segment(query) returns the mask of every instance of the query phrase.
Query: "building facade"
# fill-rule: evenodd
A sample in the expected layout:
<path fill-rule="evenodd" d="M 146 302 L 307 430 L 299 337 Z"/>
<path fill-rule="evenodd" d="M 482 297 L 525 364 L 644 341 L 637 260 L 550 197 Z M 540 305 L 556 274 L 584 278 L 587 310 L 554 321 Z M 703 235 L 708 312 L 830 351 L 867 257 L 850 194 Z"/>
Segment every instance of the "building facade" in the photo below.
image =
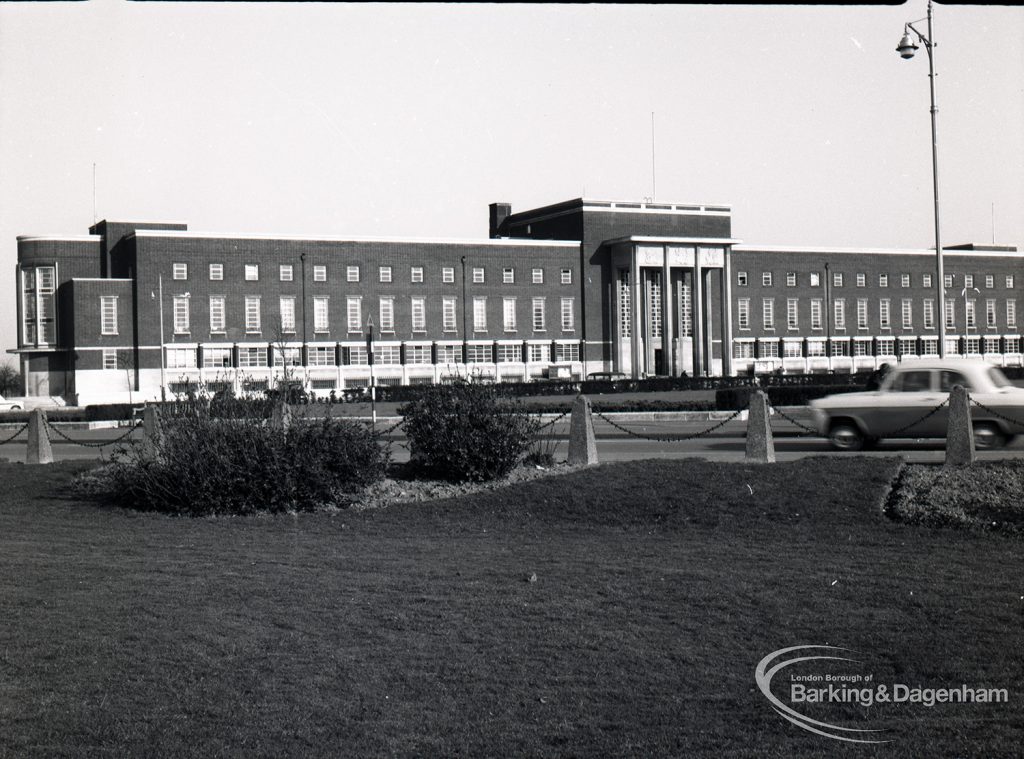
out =
<path fill-rule="evenodd" d="M 80 404 L 158 399 L 200 382 L 212 391 L 261 392 L 283 378 L 299 380 L 316 395 L 370 385 L 433 383 L 464 376 L 505 382 L 582 377 L 609 370 L 637 377 L 657 374 L 724 375 L 772 371 L 853 371 L 938 352 L 933 251 L 748 246 L 731 237 L 731 210 L 728 206 L 576 200 L 516 213 L 504 202 L 490 205 L 489 236 L 477 240 L 231 235 L 192 233 L 184 223 L 98 222 L 83 236 L 23 236 L 18 238 L 18 349 L 27 393 Z M 963 246 L 945 251 L 947 353 L 984 356 L 997 364 L 1021 364 L 1021 345 L 1016 311 L 1023 256 L 1014 248 Z"/>

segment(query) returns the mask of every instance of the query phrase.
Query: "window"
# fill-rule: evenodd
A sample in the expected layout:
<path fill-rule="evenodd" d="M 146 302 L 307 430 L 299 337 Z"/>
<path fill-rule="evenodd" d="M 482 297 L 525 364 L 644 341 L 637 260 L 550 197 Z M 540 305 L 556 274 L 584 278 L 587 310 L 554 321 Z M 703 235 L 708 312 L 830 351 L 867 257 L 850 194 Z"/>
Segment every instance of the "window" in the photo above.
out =
<path fill-rule="evenodd" d="M 631 296 L 629 282 L 629 271 L 626 269 L 619 269 L 617 279 L 617 283 L 619 298 L 619 311 L 618 316 L 620 337 L 631 337 Z"/>
<path fill-rule="evenodd" d="M 425 317 L 425 299 L 421 297 L 416 297 L 411 299 L 411 323 L 413 332 L 426 332 Z"/>
<path fill-rule="evenodd" d="M 798 300 L 792 298 L 787 300 L 787 329 L 798 329 Z"/>
<path fill-rule="evenodd" d="M 979 337 L 974 336 L 970 336 L 965 338 L 964 342 L 965 346 L 965 354 L 969 355 L 972 354 L 980 354 L 981 346 L 981 341 Z"/>
<path fill-rule="evenodd" d="M 881 299 L 879 302 L 879 323 L 880 328 L 885 329 L 891 328 L 890 299 Z"/>
<path fill-rule="evenodd" d="M 480 284 L 485 282 L 484 272 L 484 268 L 472 268 L 472 282 L 475 283 Z"/>
<path fill-rule="evenodd" d="M 280 314 L 280 323 L 281 331 L 287 333 L 294 333 L 296 328 L 295 317 L 295 297 L 281 297 L 279 302 Z"/>
<path fill-rule="evenodd" d="M 572 285 L 572 269 L 562 269 L 560 273 L 560 280 L 562 285 Z"/>
<path fill-rule="evenodd" d="M 289 347 L 275 346 L 273 352 L 275 366 L 301 366 L 301 348 L 297 347 Z"/>
<path fill-rule="evenodd" d="M 374 364 L 395 365 L 400 364 L 400 347 L 396 345 L 389 346 L 387 345 L 375 345 L 373 351 Z"/>
<path fill-rule="evenodd" d="M 561 322 L 563 331 L 574 331 L 574 298 L 561 298 Z"/>
<path fill-rule="evenodd" d="M 870 340 L 866 340 L 854 339 L 854 356 L 866 356 L 871 355 L 871 345 Z"/>
<path fill-rule="evenodd" d="M 578 362 L 580 359 L 580 347 L 578 343 L 558 343 L 555 347 L 555 360 L 561 362 Z"/>
<path fill-rule="evenodd" d="M 329 299 L 326 297 L 313 297 L 314 324 L 314 333 L 325 333 L 329 331 Z"/>
<path fill-rule="evenodd" d="M 22 269 L 23 303 L 23 327 L 24 343 L 34 345 L 47 345 L 55 342 L 55 266 L 41 266 Z"/>
<path fill-rule="evenodd" d="M 245 324 L 247 332 L 259 332 L 261 329 L 261 317 L 260 298 L 257 296 L 247 296 L 245 299 Z"/>
<path fill-rule="evenodd" d="M 901 303 L 901 307 L 902 329 L 911 329 L 913 324 L 912 319 L 912 299 L 903 299 Z"/>
<path fill-rule="evenodd" d="M 379 266 L 379 282 L 384 283 L 392 283 L 392 266 Z"/>
<path fill-rule="evenodd" d="M 1006 300 L 1006 319 L 1007 327 L 1013 328 L 1017 326 L 1016 313 L 1016 300 Z"/>
<path fill-rule="evenodd" d="M 754 356 L 754 343 L 751 341 L 733 342 L 733 359 L 752 359 Z"/>
<path fill-rule="evenodd" d="M 931 330 L 935 328 L 935 317 L 934 300 L 930 299 L 925 299 L 923 303 L 924 329 Z"/>
<path fill-rule="evenodd" d="M 326 265 L 313 265 L 313 282 L 327 282 L 327 269 Z"/>
<path fill-rule="evenodd" d="M 268 350 L 266 346 L 260 346 L 256 347 L 250 346 L 246 346 L 238 348 L 238 362 L 239 368 L 247 368 L 266 367 L 268 364 Z"/>
<path fill-rule="evenodd" d="M 437 363 L 442 364 L 461 363 L 461 350 L 460 346 L 454 345 L 437 345 Z"/>
<path fill-rule="evenodd" d="M 933 356 L 938 354 L 938 339 L 936 338 L 925 337 L 921 339 L 921 355 Z"/>
<path fill-rule="evenodd" d="M 772 272 L 768 271 L 762 273 L 762 285 L 766 287 L 768 286 L 772 286 Z"/>
<path fill-rule="evenodd" d="M 878 287 L 883 288 L 888 287 L 888 274 L 879 274 L 878 283 Z"/>
<path fill-rule="evenodd" d="M 514 268 L 503 268 L 503 284 L 513 284 L 515 280 L 514 272 Z"/>
<path fill-rule="evenodd" d="M 361 309 L 361 298 L 356 296 L 350 296 L 346 298 L 347 312 L 347 330 L 350 332 L 362 332 Z"/>
<path fill-rule="evenodd" d="M 486 307 L 486 297 L 473 297 L 473 330 L 477 332 L 484 332 L 487 330 Z"/>
<path fill-rule="evenodd" d="M 843 287 L 844 283 L 844 274 L 841 272 L 833 272 L 833 287 Z"/>
<path fill-rule="evenodd" d="M 834 325 L 836 329 L 845 329 L 845 302 L 843 299 L 839 299 L 833 302 L 834 316 Z"/>
<path fill-rule="evenodd" d="M 493 356 L 493 350 L 491 345 L 467 345 L 467 363 L 491 363 Z"/>
<path fill-rule="evenodd" d="M 923 274 L 922 279 L 922 286 L 925 288 L 932 288 L 932 278 L 931 274 Z"/>
<path fill-rule="evenodd" d="M 820 274 L 815 272 L 809 274 L 810 287 L 820 287 Z"/>
<path fill-rule="evenodd" d="M 209 280 L 214 281 L 223 281 L 223 264 L 219 263 L 211 263 L 209 266 Z"/>
<path fill-rule="evenodd" d="M 539 298 L 533 298 L 532 304 L 533 326 L 533 331 L 545 331 L 545 299 L 541 297 Z"/>
<path fill-rule="evenodd" d="M 823 326 L 822 321 L 822 301 L 819 299 L 812 299 L 810 303 L 811 327 L 814 330 L 821 330 Z"/>
<path fill-rule="evenodd" d="M 225 296 L 211 296 L 209 299 L 209 325 L 211 333 L 222 333 L 225 329 Z"/>
<path fill-rule="evenodd" d="M 244 268 L 245 281 L 258 281 L 259 277 L 259 266 L 256 264 L 246 264 Z"/>
<path fill-rule="evenodd" d="M 893 392 L 931 392 L 931 371 L 914 371 L 907 371 L 896 377 L 890 388 Z"/>
<path fill-rule="evenodd" d="M 523 361 L 523 353 L 521 344 L 500 344 L 497 346 L 498 356 L 498 363 L 518 363 Z"/>
<path fill-rule="evenodd" d="M 343 349 L 343 357 L 345 365 L 369 365 L 368 356 L 366 347 L 362 345 L 347 347 Z"/>
<path fill-rule="evenodd" d="M 229 347 L 204 347 L 203 352 L 203 368 L 229 368 L 232 364 L 232 349 Z"/>
<path fill-rule="evenodd" d="M 744 287 L 748 286 L 748 273 L 745 271 L 737 271 L 737 286 Z"/>
<path fill-rule="evenodd" d="M 976 305 L 975 300 L 972 299 L 965 302 L 966 324 L 968 329 L 976 327 Z"/>
<path fill-rule="evenodd" d="M 947 329 L 955 329 L 955 302 L 951 299 L 947 299 L 944 301 L 945 307 L 945 325 Z"/>
<path fill-rule="evenodd" d="M 984 353 L 1000 353 L 999 341 L 1001 340 L 997 337 L 988 336 L 984 338 L 983 345 Z"/>
<path fill-rule="evenodd" d="M 310 366 L 335 366 L 335 350 L 333 346 L 310 346 L 308 349 L 308 362 Z"/>
<path fill-rule="evenodd" d="M 779 345 L 777 340 L 761 340 L 759 343 L 759 358 L 779 358 Z"/>
<path fill-rule="evenodd" d="M 289 282 L 293 281 L 293 266 L 290 264 L 281 264 L 279 267 L 279 279 L 283 282 Z"/>
<path fill-rule="evenodd" d="M 348 265 L 346 269 L 346 278 L 348 283 L 356 283 L 360 281 L 360 270 L 358 265 Z"/>
<path fill-rule="evenodd" d="M 406 345 L 406 364 L 419 365 L 428 365 L 432 363 L 431 349 L 431 345 Z"/>
<path fill-rule="evenodd" d="M 102 368 L 105 370 L 115 370 L 118 368 L 117 353 L 117 349 L 102 349 Z"/>
<path fill-rule="evenodd" d="M 786 277 L 786 285 L 789 287 L 793 287 L 797 286 L 797 274 L 794 272 L 787 272 Z"/>
<path fill-rule="evenodd" d="M 802 345 L 802 341 L 796 340 L 785 340 L 783 346 L 783 356 L 786 358 L 798 358 L 803 356 Z"/>
<path fill-rule="evenodd" d="M 172 268 L 172 276 L 174 280 L 187 280 L 188 276 L 188 267 L 186 263 L 173 263 Z"/>
<path fill-rule="evenodd" d="M 101 296 L 101 335 L 118 335 L 117 312 L 117 296 Z"/>
<path fill-rule="evenodd" d="M 953 287 L 953 276 L 950 274 L 944 274 L 943 278 L 944 280 L 944 287 L 948 289 L 949 288 Z"/>
<path fill-rule="evenodd" d="M 774 329 L 774 299 L 763 299 L 762 309 L 763 325 L 765 329 Z"/>
<path fill-rule="evenodd" d="M 750 329 L 750 298 L 742 298 L 737 300 L 737 318 L 738 328 L 744 330 Z"/>
<path fill-rule="evenodd" d="M 888 338 L 877 338 L 877 356 L 895 356 L 895 339 L 890 337 Z"/>
<path fill-rule="evenodd" d="M 964 286 L 969 289 L 974 287 L 973 275 L 969 274 L 964 274 Z"/>
<path fill-rule="evenodd" d="M 512 297 L 503 298 L 503 328 L 505 332 L 515 332 L 517 327 L 516 324 L 516 299 Z"/>
<path fill-rule="evenodd" d="M 442 283 L 454 283 L 454 268 L 450 267 L 442 267 Z"/>
<path fill-rule="evenodd" d="M 544 273 L 542 268 L 533 268 L 532 271 L 532 284 L 543 284 L 544 280 Z"/>
<path fill-rule="evenodd" d="M 1020 338 L 1017 336 L 1008 336 L 1004 338 L 1005 342 L 1005 353 L 1009 354 L 1011 353 L 1016 354 L 1020 353 Z"/>
<path fill-rule="evenodd" d="M 857 325 L 858 329 L 868 329 L 868 303 L 867 299 L 858 298 L 856 306 L 857 308 Z"/>
<path fill-rule="evenodd" d="M 849 356 L 850 346 L 848 340 L 833 340 L 831 343 L 831 355 L 835 357 L 837 356 L 842 357 Z"/>
<path fill-rule="evenodd" d="M 415 266 L 410 268 L 410 281 L 413 283 L 422 283 L 424 280 L 424 271 L 423 267 L 419 266 Z"/>
<path fill-rule="evenodd" d="M 444 298 L 442 301 L 443 327 L 443 331 L 448 332 L 452 332 L 456 331 L 456 298 Z"/>
<path fill-rule="evenodd" d="M 189 297 L 178 296 L 173 298 L 173 326 L 175 334 L 188 334 L 190 329 L 189 306 Z"/>
<path fill-rule="evenodd" d="M 551 356 L 551 346 L 549 342 L 542 344 L 532 344 L 528 346 L 528 361 L 538 363 L 545 363 L 550 362 Z"/>
<path fill-rule="evenodd" d="M 909 273 L 901 274 L 901 288 L 909 288 L 911 285 L 911 276 Z"/>
<path fill-rule="evenodd" d="M 1014 289 L 1014 275 L 1006 275 L 1005 280 L 1005 287 L 1008 289 Z"/>
<path fill-rule="evenodd" d="M 993 328 L 997 326 L 996 307 L 996 303 L 995 299 L 986 299 L 986 327 Z"/>
<path fill-rule="evenodd" d="M 824 339 L 808 339 L 806 346 L 806 355 L 809 357 L 822 357 L 826 355 Z"/>
<path fill-rule="evenodd" d="M 394 332 L 394 297 L 382 297 L 379 301 L 379 326 L 381 332 Z"/>
<path fill-rule="evenodd" d="M 856 286 L 860 288 L 866 287 L 866 274 L 862 273 L 856 273 Z"/>
<path fill-rule="evenodd" d="M 985 288 L 990 289 L 994 288 L 994 275 L 985 275 Z"/>

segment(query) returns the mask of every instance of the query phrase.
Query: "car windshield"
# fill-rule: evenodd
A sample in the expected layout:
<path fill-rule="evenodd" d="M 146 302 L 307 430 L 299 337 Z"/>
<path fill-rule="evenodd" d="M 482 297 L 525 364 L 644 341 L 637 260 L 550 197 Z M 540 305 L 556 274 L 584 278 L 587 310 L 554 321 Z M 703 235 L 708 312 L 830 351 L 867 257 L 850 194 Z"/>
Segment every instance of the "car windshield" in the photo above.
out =
<path fill-rule="evenodd" d="M 942 370 L 940 373 L 940 392 L 950 392 L 954 386 L 960 385 L 969 391 L 973 389 L 971 384 L 963 374 L 959 372 L 951 370 Z"/>
<path fill-rule="evenodd" d="M 989 378 L 997 388 L 1008 387 L 1012 387 L 1013 383 L 1009 381 L 1003 372 L 999 368 L 991 367 L 988 371 Z"/>
<path fill-rule="evenodd" d="M 889 390 L 893 392 L 919 392 L 931 390 L 931 371 L 913 370 L 915 371 L 906 371 L 899 374 L 894 378 Z"/>

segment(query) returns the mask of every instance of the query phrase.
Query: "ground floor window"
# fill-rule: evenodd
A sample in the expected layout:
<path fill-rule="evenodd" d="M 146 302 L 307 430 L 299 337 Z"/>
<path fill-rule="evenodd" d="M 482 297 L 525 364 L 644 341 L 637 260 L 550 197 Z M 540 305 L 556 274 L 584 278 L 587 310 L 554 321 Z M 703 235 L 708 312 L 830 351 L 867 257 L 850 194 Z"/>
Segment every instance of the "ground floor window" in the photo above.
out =
<path fill-rule="evenodd" d="M 752 359 L 754 356 L 754 344 L 751 342 L 734 342 L 733 347 L 733 357 L 736 359 Z"/>
<path fill-rule="evenodd" d="M 467 352 L 467 363 L 490 363 L 492 360 L 492 347 L 489 345 L 469 345 Z"/>
<path fill-rule="evenodd" d="M 528 361 L 533 362 L 550 363 L 551 357 L 551 345 L 548 343 L 537 345 L 528 345 Z"/>
<path fill-rule="evenodd" d="M 578 343 L 562 344 L 556 344 L 556 361 L 561 362 L 578 362 L 580 359 L 580 347 Z"/>
<path fill-rule="evenodd" d="M 779 358 L 779 345 L 778 341 L 772 340 L 768 341 L 762 340 L 759 344 L 759 358 Z"/>

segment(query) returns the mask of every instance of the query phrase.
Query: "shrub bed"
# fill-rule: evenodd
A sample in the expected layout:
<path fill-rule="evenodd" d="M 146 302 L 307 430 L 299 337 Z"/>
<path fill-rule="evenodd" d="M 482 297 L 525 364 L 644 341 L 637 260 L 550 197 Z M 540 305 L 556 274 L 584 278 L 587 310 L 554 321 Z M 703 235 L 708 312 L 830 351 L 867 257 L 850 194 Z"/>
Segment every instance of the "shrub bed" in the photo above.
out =
<path fill-rule="evenodd" d="M 266 424 L 262 418 L 218 418 L 200 409 L 164 420 L 156 439 L 117 450 L 109 464 L 83 480 L 84 492 L 104 500 L 135 509 L 181 515 L 242 514 L 310 510 L 326 505 L 347 506 L 362 488 L 384 477 L 390 454 L 365 425 L 347 420 L 326 418 L 311 422 L 295 422 L 288 429 Z"/>
<path fill-rule="evenodd" d="M 493 386 L 467 383 L 424 387 L 418 398 L 400 407 L 397 412 L 405 418 L 402 425 L 408 439 L 412 462 L 426 476 L 449 481 L 486 481 L 504 476 L 523 460 L 540 423 L 530 416 L 519 402 L 503 397 Z"/>

